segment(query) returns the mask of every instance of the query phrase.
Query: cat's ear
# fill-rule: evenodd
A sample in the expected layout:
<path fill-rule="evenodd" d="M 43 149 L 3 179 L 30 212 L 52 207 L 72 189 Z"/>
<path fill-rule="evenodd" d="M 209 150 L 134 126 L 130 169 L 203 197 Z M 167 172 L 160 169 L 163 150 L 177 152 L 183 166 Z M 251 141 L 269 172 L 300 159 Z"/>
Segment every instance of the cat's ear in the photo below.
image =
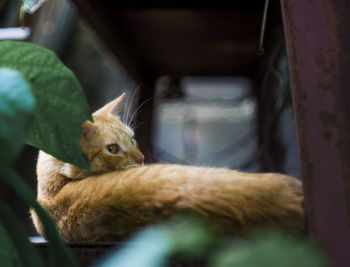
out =
<path fill-rule="evenodd" d="M 125 96 L 125 93 L 124 93 L 98 110 L 94 112 L 94 115 L 105 116 L 111 115 L 115 116 L 119 116 L 122 109 Z"/>
<path fill-rule="evenodd" d="M 97 132 L 97 128 L 93 123 L 89 121 L 85 121 L 82 125 L 82 131 L 81 138 L 87 138 L 92 135 L 96 133 Z"/>

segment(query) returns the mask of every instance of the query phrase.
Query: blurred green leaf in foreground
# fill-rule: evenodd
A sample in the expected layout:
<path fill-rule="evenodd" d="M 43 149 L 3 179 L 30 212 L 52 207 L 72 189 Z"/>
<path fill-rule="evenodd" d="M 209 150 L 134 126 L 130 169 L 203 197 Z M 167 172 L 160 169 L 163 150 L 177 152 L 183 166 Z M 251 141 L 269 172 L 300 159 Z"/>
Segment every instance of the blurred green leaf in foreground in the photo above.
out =
<path fill-rule="evenodd" d="M 29 87 L 25 81 L 19 73 L 8 69 L 0 69 L 0 145 L 2 152 L 0 155 L 0 159 L 9 164 L 19 151 L 23 144 L 23 140 L 25 139 L 27 131 L 30 126 L 32 117 L 34 110 L 34 99 L 30 92 Z"/>
<path fill-rule="evenodd" d="M 88 120 L 92 120 L 91 113 L 86 98 L 78 81 L 73 73 L 65 66 L 60 61 L 53 52 L 43 47 L 30 43 L 14 41 L 2 41 L 0 44 L 0 68 L 6 68 L 18 71 L 29 85 L 36 102 L 33 120 L 31 120 L 28 134 L 26 139 L 26 143 L 46 152 L 63 161 L 71 163 L 85 170 L 89 170 L 89 162 L 82 153 L 79 140 L 81 132 L 81 126 L 84 121 Z"/>
<path fill-rule="evenodd" d="M 127 242 L 127 245 L 118 250 L 96 266 L 103 267 L 121 266 L 125 267 L 132 266 L 154 267 L 169 266 L 166 264 L 169 256 L 174 255 L 183 262 L 190 261 L 197 259 L 206 264 L 202 266 L 217 267 L 311 267 L 317 267 L 328 266 L 325 257 L 318 247 L 313 242 L 301 237 L 297 237 L 279 230 L 269 230 L 265 232 L 254 233 L 245 237 L 236 238 L 218 237 L 213 234 L 201 218 L 185 215 L 179 217 L 175 217 L 166 224 L 153 226 L 146 228 Z"/>
<path fill-rule="evenodd" d="M 28 131 L 33 124 L 35 102 L 30 90 L 29 85 L 19 72 L 4 68 L 0 68 L 0 175 L 0 179 L 8 184 L 11 189 L 28 205 L 32 207 L 38 214 L 44 226 L 47 237 L 49 241 L 49 249 L 52 266 L 77 266 L 76 262 L 58 234 L 55 222 L 41 206 L 36 202 L 34 193 L 30 189 L 10 168 L 10 163 L 16 155 L 21 147 Z M 5 204 L 0 201 L 0 262 L 1 266 L 34 266 L 39 267 L 44 265 L 37 252 L 29 241 L 21 224 L 14 215 L 11 209 Z"/>
<path fill-rule="evenodd" d="M 211 262 L 210 266 L 221 267 L 276 267 L 318 267 L 327 266 L 325 258 L 319 248 L 312 242 L 304 238 L 294 236 L 288 233 L 277 230 L 270 230 L 263 232 L 255 233 L 247 237 L 247 239 L 242 241 L 233 242 L 230 246 L 214 255 L 210 262 Z"/>

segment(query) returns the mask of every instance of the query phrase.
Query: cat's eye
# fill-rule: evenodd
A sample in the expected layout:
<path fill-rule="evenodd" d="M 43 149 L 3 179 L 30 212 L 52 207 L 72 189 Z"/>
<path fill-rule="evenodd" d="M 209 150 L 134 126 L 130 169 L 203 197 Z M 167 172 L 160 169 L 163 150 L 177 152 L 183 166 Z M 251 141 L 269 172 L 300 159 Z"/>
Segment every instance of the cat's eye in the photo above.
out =
<path fill-rule="evenodd" d="M 109 144 L 111 145 L 107 145 L 106 148 L 107 151 L 113 154 L 118 154 L 120 151 L 121 150 L 118 144 Z"/>
<path fill-rule="evenodd" d="M 137 142 L 135 138 L 133 137 L 132 136 L 131 141 L 134 147 L 135 146 L 137 145 Z"/>

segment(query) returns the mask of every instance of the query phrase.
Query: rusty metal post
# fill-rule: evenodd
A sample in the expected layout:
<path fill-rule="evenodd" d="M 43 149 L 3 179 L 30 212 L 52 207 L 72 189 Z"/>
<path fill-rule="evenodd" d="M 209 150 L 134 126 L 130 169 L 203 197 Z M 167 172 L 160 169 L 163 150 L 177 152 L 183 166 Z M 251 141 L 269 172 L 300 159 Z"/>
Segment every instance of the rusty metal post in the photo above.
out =
<path fill-rule="evenodd" d="M 292 82 L 293 97 L 297 126 L 300 158 L 304 183 L 305 202 L 311 234 L 318 240 L 334 266 L 350 266 L 350 101 L 350 0 L 311 0 L 307 1 L 295 0 L 281 0 L 284 19 L 285 34 Z"/>

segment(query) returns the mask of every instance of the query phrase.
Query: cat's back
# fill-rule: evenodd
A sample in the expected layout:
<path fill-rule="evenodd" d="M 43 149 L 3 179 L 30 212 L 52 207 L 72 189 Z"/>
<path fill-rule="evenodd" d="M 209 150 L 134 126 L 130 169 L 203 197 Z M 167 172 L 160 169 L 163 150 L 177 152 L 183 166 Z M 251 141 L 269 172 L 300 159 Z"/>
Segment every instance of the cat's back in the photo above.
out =
<path fill-rule="evenodd" d="M 255 227 L 270 224 L 277 224 L 293 231 L 299 232 L 304 229 L 304 218 L 302 188 L 301 182 L 291 177 L 279 174 L 266 174 L 244 173 L 227 169 L 208 168 L 167 164 L 156 164 L 130 168 L 125 170 L 105 173 L 73 181 L 63 186 L 62 190 L 55 196 L 47 207 L 57 220 L 63 235 L 67 240 L 81 240 L 86 237 L 93 238 L 92 235 L 101 236 L 100 230 L 111 231 L 111 235 L 116 236 L 131 232 L 143 225 L 156 222 L 167 218 L 173 214 L 183 211 L 193 211 L 206 217 L 208 221 L 219 233 L 232 234 L 245 232 Z M 72 227 L 77 230 L 72 231 Z"/>
<path fill-rule="evenodd" d="M 129 183 L 133 182 L 143 182 L 151 184 L 159 183 L 165 186 L 184 187 L 189 186 L 192 190 L 196 188 L 206 187 L 208 190 L 213 189 L 222 184 L 228 189 L 232 186 L 236 187 L 254 186 L 254 185 L 262 190 L 269 188 L 274 189 L 275 186 L 280 186 L 284 184 L 290 186 L 301 194 L 302 183 L 295 178 L 278 173 L 254 173 L 242 172 L 225 168 L 215 168 L 191 166 L 171 164 L 154 164 L 130 168 L 126 170 L 113 172 L 104 174 L 97 177 L 112 181 L 117 177 L 122 181 Z"/>
<path fill-rule="evenodd" d="M 303 200 L 302 183 L 298 180 L 292 177 L 277 173 L 248 173 L 222 168 L 212 168 L 166 164 L 154 164 L 130 168 L 126 170 L 106 173 L 89 177 L 75 183 L 67 184 L 64 193 L 70 195 L 76 195 L 78 186 L 81 194 L 86 195 L 85 200 L 89 195 L 93 199 L 103 200 L 107 195 L 114 194 L 109 200 L 117 202 L 123 201 L 131 203 L 146 201 L 154 203 L 161 203 L 166 200 L 176 201 L 178 207 L 182 207 L 194 205 L 215 205 L 236 206 L 243 210 L 246 207 L 259 207 L 260 210 L 262 205 L 253 205 L 254 202 L 266 203 L 266 209 L 293 208 L 298 208 L 301 214 L 303 212 L 301 204 Z M 274 206 L 270 203 L 277 204 Z"/>
<path fill-rule="evenodd" d="M 128 188 L 132 191 L 139 190 L 145 190 L 150 187 L 153 190 L 171 190 L 184 191 L 188 190 L 193 193 L 199 191 L 203 193 L 220 190 L 221 194 L 225 192 L 232 193 L 234 189 L 242 194 L 251 194 L 250 190 L 256 190 L 257 192 L 274 191 L 279 188 L 275 194 L 288 193 L 288 191 L 293 192 L 294 194 L 302 196 L 302 183 L 298 180 L 289 176 L 277 173 L 249 173 L 223 168 L 214 168 L 189 166 L 170 164 L 153 164 L 129 168 L 122 171 L 109 172 L 91 176 L 75 182 L 71 183 L 71 187 L 82 186 L 86 186 L 86 190 L 92 189 L 96 192 L 110 187 L 119 188 Z M 288 189 L 286 193 L 281 189 Z M 122 193 L 128 194 L 128 190 Z"/>

